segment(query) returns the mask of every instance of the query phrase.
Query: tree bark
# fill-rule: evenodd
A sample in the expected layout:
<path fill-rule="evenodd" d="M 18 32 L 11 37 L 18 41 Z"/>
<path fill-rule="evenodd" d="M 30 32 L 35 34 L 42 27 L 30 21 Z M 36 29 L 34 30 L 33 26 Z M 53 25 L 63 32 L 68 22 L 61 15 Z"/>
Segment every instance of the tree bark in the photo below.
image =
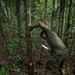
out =
<path fill-rule="evenodd" d="M 21 0 L 16 0 L 16 13 L 18 26 L 18 37 L 22 38 L 21 37 L 21 19 L 20 10 L 21 4 Z"/>
<path fill-rule="evenodd" d="M 47 23 L 47 0 L 45 0 L 45 7 L 44 18 L 44 23 L 47 24 L 46 21 Z"/>
<path fill-rule="evenodd" d="M 24 1 L 25 9 L 25 24 L 26 36 L 26 40 L 27 48 L 27 52 L 28 64 L 29 75 L 33 75 L 33 71 L 34 69 L 33 64 L 32 51 L 32 45 L 31 34 L 29 30 L 29 25 L 31 25 L 31 14 L 30 10 L 31 0 L 26 0 Z"/>
<path fill-rule="evenodd" d="M 4 32 L 1 21 L 0 19 L 0 27 L 1 37 L 4 38 L 5 36 Z"/>
<path fill-rule="evenodd" d="M 70 2 L 69 7 L 68 14 L 67 23 L 65 27 L 65 32 L 66 34 L 65 35 L 66 39 L 65 37 L 65 42 L 64 42 L 67 47 L 68 47 L 68 36 L 69 36 L 68 32 L 70 28 L 71 24 L 71 19 L 72 11 L 71 13 L 72 9 L 72 0 L 69 0 L 69 4 Z"/>
<path fill-rule="evenodd" d="M 5 37 L 5 34 L 3 28 L 1 21 L 1 18 L 0 20 L 0 29 L 1 37 L 0 42 L 1 48 L 4 48 L 5 44 L 4 46 L 5 42 L 5 38 L 4 40 Z"/>
<path fill-rule="evenodd" d="M 54 16 L 55 10 L 55 0 L 52 0 L 53 4 L 52 2 L 53 6 L 52 15 L 51 25 L 51 29 L 54 30 L 54 20 L 55 14 Z"/>
<path fill-rule="evenodd" d="M 64 23 L 64 19 L 65 7 L 65 0 L 60 0 L 60 7 L 59 20 L 59 25 L 58 29 L 59 27 L 58 31 L 58 35 L 62 38 L 62 34 Z"/>

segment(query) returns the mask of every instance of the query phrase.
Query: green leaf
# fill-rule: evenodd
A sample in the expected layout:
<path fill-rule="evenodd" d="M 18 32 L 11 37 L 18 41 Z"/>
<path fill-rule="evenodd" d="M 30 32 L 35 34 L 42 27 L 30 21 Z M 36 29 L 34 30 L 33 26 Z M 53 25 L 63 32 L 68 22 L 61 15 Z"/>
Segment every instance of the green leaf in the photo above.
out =
<path fill-rule="evenodd" d="M 3 67 L 2 66 L 0 73 L 0 75 L 8 75 L 6 69 Z"/>

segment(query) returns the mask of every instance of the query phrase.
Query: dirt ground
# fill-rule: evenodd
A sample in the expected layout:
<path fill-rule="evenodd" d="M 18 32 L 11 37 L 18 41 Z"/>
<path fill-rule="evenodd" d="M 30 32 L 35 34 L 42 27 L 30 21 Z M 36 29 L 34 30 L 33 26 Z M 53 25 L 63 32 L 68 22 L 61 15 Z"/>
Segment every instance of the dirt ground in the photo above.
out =
<path fill-rule="evenodd" d="M 59 67 L 60 63 L 63 58 L 63 56 L 59 55 L 58 56 L 50 57 L 50 53 L 49 50 L 43 50 L 41 58 L 40 59 L 37 55 L 34 59 L 34 75 L 61 75 L 59 71 Z M 1 52 L 0 55 L 0 68 L 5 67 L 7 70 L 8 68 L 9 73 L 8 71 L 8 75 L 28 75 L 27 63 L 27 59 L 26 59 L 22 62 L 18 63 L 20 62 L 17 63 L 14 63 L 14 59 L 16 58 L 16 54 L 8 54 L 8 53 L 4 51 L 5 52 Z M 67 63 L 67 71 L 68 75 L 75 75 L 75 56 L 70 56 L 70 57 Z M 39 54 L 39 51 L 35 52 L 37 53 L 38 52 Z"/>

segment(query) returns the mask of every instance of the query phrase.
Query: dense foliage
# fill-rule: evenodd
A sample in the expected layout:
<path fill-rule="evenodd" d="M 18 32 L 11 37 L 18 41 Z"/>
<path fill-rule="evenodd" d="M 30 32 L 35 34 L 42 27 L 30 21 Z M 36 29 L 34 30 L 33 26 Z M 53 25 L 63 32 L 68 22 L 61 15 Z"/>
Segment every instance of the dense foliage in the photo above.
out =
<path fill-rule="evenodd" d="M 26 14 L 27 9 L 26 8 L 25 0 L 5 0 L 0 0 L 0 54 L 1 58 L 0 61 L 4 62 L 3 63 L 0 63 L 1 64 L 0 71 L 0 75 L 8 75 L 10 70 L 11 70 L 12 66 L 11 68 L 12 65 L 14 69 L 18 69 L 14 72 L 18 72 L 19 68 L 15 66 L 16 62 L 18 64 L 17 62 L 21 62 L 20 63 L 24 62 L 25 59 L 26 61 L 27 53 L 27 45 L 26 41 L 27 33 L 28 32 L 27 29 L 29 26 L 27 26 L 27 19 L 28 21 Z M 27 1 L 29 1 L 31 3 L 30 6 L 30 16 L 31 16 L 30 18 L 31 24 L 28 25 L 32 25 L 35 24 L 35 23 L 40 21 L 45 23 L 50 29 L 56 32 L 65 44 L 66 45 L 68 49 L 70 49 L 73 55 L 75 54 L 75 23 L 74 24 L 75 20 L 75 2 L 74 0 L 26 0 Z M 41 30 L 39 28 L 35 30 L 34 29 L 31 33 L 30 31 L 32 43 L 32 53 L 34 54 L 32 54 L 35 59 L 37 57 L 39 60 L 41 57 L 42 48 L 41 46 L 42 42 L 43 42 L 39 35 Z M 11 56 L 9 55 L 13 56 L 13 58 L 11 57 L 13 59 L 14 63 L 11 65 L 9 67 L 8 63 L 9 65 L 8 61 L 7 64 L 3 64 L 4 63 L 5 63 L 3 60 L 2 56 L 3 58 Z M 7 56 L 4 56 L 5 55 Z M 7 65 L 7 68 L 6 66 Z"/>

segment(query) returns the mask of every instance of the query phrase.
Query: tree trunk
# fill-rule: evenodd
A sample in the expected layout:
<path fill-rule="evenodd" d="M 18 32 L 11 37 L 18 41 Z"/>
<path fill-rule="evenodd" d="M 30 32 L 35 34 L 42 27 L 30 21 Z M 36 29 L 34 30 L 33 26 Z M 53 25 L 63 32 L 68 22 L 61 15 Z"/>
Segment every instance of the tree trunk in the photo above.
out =
<path fill-rule="evenodd" d="M 21 0 L 16 0 L 16 13 L 18 26 L 18 37 L 22 38 L 21 37 L 21 19 L 20 10 L 21 4 Z"/>
<path fill-rule="evenodd" d="M 66 39 L 65 37 L 65 42 L 64 42 L 67 47 L 68 47 L 68 38 L 69 34 L 68 34 L 71 24 L 71 19 L 72 11 L 71 13 L 72 9 L 72 0 L 69 0 L 69 4 L 70 2 L 69 7 L 68 14 L 67 23 L 65 27 L 65 32 L 66 34 L 65 35 Z"/>
<path fill-rule="evenodd" d="M 29 25 L 31 25 L 31 14 L 30 10 L 31 0 L 26 0 L 24 1 L 25 9 L 25 23 L 26 35 L 26 40 L 27 48 L 27 52 L 28 64 L 29 75 L 33 75 L 33 69 L 34 71 L 33 65 L 32 52 L 32 45 L 31 34 L 29 30 Z"/>
<path fill-rule="evenodd" d="M 55 0 L 52 0 L 53 4 L 52 2 L 53 6 L 52 15 L 51 26 L 51 28 L 54 32 L 54 20 L 55 14 L 54 16 L 55 10 Z"/>
<path fill-rule="evenodd" d="M 74 51 L 72 51 L 75 55 L 75 18 L 74 20 L 75 14 L 75 3 L 73 6 L 74 9 L 71 11 L 73 11 L 72 20 L 72 30 L 71 28 L 73 35 L 72 36 L 73 40 L 72 49 Z"/>
<path fill-rule="evenodd" d="M 1 51 L 2 53 L 1 48 L 4 48 L 5 44 L 4 46 L 5 42 L 5 36 L 3 28 L 1 21 L 1 18 L 0 20 L 0 31 L 1 35 L 0 42 L 0 53 Z"/>
<path fill-rule="evenodd" d="M 46 21 L 47 23 L 47 0 L 45 0 L 45 7 L 44 18 L 44 23 L 47 24 Z"/>
<path fill-rule="evenodd" d="M 0 30 L 2 38 L 6 37 L 5 36 L 3 28 L 1 23 L 1 19 L 0 21 Z"/>
<path fill-rule="evenodd" d="M 62 34 L 64 23 L 64 18 L 65 6 L 65 0 L 60 0 L 60 7 L 59 20 L 59 25 L 58 34 L 62 39 Z"/>

